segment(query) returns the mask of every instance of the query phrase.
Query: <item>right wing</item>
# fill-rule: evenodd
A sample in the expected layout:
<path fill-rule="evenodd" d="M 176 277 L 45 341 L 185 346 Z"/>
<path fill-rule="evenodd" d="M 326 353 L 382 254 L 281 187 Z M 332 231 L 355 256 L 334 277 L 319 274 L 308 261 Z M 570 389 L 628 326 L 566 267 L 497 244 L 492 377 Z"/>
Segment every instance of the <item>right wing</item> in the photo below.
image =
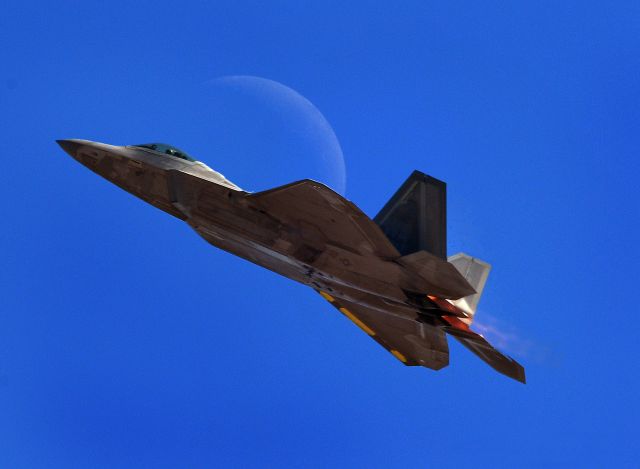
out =
<path fill-rule="evenodd" d="M 524 368 L 516 361 L 498 351 L 480 335 L 470 330 L 466 324 L 453 316 L 443 316 L 446 325 L 439 327 L 390 313 L 385 313 L 365 307 L 353 302 L 335 298 L 323 291 L 318 291 L 325 299 L 404 364 L 408 366 L 422 366 L 436 370 L 446 367 L 449 363 L 449 353 L 445 331 L 497 371 L 522 383 L 526 382 Z"/>
<path fill-rule="evenodd" d="M 436 370 L 443 368 L 449 364 L 449 354 L 446 336 L 443 329 L 410 319 L 369 309 L 356 303 L 334 298 L 325 292 L 319 291 L 321 295 L 343 314 L 386 349 L 396 358 L 407 366 L 422 366 Z"/>

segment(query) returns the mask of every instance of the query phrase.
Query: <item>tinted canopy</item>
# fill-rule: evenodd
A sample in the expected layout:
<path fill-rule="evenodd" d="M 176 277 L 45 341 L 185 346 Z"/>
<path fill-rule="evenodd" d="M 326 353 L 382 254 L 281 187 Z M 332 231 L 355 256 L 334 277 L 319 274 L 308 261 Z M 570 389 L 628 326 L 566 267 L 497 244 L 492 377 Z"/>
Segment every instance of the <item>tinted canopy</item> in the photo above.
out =
<path fill-rule="evenodd" d="M 185 152 L 173 146 L 167 144 L 159 143 L 149 143 L 145 144 L 132 145 L 135 147 L 143 148 L 155 151 L 156 152 L 172 156 L 183 159 L 188 161 L 195 162 L 196 160 L 191 157 Z"/>

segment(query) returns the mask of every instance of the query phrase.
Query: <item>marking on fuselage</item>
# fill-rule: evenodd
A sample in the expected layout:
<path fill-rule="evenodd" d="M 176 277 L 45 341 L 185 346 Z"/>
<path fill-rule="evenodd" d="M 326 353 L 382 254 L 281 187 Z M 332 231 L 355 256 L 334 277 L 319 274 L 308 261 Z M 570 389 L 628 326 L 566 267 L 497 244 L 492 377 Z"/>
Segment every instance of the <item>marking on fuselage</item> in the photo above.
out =
<path fill-rule="evenodd" d="M 399 360 L 404 363 L 408 362 L 407 361 L 406 357 L 401 353 L 398 351 L 394 349 L 391 349 L 390 352 Z"/>
<path fill-rule="evenodd" d="M 346 316 L 359 327 L 370 336 L 374 336 L 376 332 L 372 330 L 352 313 L 347 309 L 343 307 L 340 307 L 339 310 L 341 312 Z"/>
<path fill-rule="evenodd" d="M 328 301 L 342 313 L 346 316 L 355 324 L 362 330 L 366 333 L 371 336 L 375 336 L 377 334 L 350 311 L 346 308 L 339 306 L 334 297 L 327 293 L 321 290 L 316 290 L 320 295 Z"/>
<path fill-rule="evenodd" d="M 327 293 L 323 291 L 319 291 L 319 294 L 328 301 L 332 303 L 336 300 L 332 297 L 332 296 Z"/>

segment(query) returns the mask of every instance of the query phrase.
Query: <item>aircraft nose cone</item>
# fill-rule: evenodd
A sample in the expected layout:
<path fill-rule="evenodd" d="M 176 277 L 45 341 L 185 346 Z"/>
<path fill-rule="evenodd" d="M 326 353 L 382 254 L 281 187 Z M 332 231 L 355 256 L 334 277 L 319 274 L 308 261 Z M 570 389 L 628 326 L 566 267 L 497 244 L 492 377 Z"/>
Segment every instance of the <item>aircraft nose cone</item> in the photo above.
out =
<path fill-rule="evenodd" d="M 77 150 L 81 145 L 77 142 L 73 140 L 56 140 L 56 141 L 60 146 L 63 150 L 73 157 L 74 157 L 75 159 Z"/>

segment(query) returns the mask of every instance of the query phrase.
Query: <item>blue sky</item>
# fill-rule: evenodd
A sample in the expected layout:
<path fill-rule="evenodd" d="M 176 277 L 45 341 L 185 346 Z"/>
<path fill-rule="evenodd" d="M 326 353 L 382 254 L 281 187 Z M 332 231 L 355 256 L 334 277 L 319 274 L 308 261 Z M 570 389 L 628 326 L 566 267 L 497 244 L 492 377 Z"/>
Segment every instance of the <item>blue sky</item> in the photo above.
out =
<path fill-rule="evenodd" d="M 0 132 L 5 158 L 0 195 L 3 211 L 0 319 L 0 467 L 602 467 L 636 467 L 639 380 L 637 312 L 640 118 L 640 7 L 637 2 L 387 2 L 103 2 L 8 2 L 0 16 Z M 207 83 L 227 75 L 252 75 L 275 80 L 301 93 L 323 113 L 341 144 L 347 171 L 347 196 L 372 217 L 415 168 L 449 183 L 449 253 L 465 251 L 494 265 L 478 314 L 479 323 L 528 369 L 526 387 L 497 374 L 452 340 L 450 367 L 439 372 L 404 367 L 311 291 L 207 245 L 185 225 L 102 180 L 61 152 L 54 139 L 83 138 L 117 144 L 165 141 L 181 147 L 248 190 L 262 189 L 300 177 L 330 175 L 320 164 L 321 152 L 291 108 Z"/>

